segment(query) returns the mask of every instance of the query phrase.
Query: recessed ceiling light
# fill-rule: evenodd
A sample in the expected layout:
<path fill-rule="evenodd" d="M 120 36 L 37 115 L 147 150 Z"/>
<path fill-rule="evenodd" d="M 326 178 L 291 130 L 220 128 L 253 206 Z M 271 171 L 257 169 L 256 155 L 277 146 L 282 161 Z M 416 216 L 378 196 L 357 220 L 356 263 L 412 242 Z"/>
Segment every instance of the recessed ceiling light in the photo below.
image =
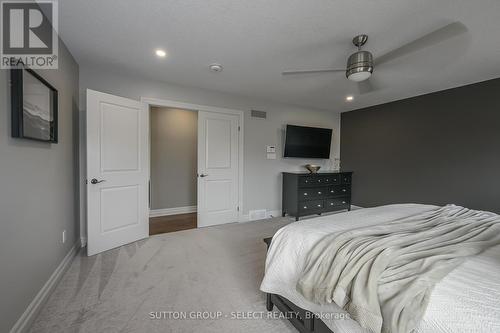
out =
<path fill-rule="evenodd" d="M 159 57 L 166 57 L 167 54 L 166 51 L 159 49 L 158 48 L 155 52 L 155 54 Z"/>
<path fill-rule="evenodd" d="M 352 96 L 347 96 L 346 99 L 346 101 L 351 101 L 355 98 Z"/>
<path fill-rule="evenodd" d="M 222 65 L 217 63 L 214 63 L 209 65 L 209 69 L 214 72 L 221 72 L 223 70 L 223 66 Z"/>

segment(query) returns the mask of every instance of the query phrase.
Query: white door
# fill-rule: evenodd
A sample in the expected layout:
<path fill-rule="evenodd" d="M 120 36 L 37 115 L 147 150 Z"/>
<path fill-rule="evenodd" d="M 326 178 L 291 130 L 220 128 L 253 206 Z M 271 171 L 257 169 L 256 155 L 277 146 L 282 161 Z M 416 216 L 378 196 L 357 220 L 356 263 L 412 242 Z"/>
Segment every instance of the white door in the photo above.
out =
<path fill-rule="evenodd" d="M 87 205 L 88 255 L 93 255 L 149 236 L 148 209 L 148 189 L 149 169 L 148 152 L 149 112 L 147 106 L 140 102 L 87 89 Z"/>
<path fill-rule="evenodd" d="M 238 221 L 239 171 L 239 115 L 199 111 L 198 120 L 198 202 L 197 206 L 199 227 L 235 222 Z"/>

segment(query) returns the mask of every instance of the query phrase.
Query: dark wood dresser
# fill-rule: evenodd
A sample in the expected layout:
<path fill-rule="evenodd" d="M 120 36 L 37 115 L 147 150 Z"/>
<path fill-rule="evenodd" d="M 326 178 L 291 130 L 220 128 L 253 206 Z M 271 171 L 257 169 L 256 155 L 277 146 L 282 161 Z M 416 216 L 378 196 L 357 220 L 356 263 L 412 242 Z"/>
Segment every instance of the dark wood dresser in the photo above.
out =
<path fill-rule="evenodd" d="M 323 172 L 312 174 L 305 172 L 298 172 L 294 173 L 284 172 L 283 177 L 282 212 L 283 216 L 287 214 L 295 217 L 297 221 L 304 216 L 346 209 L 351 210 L 351 192 L 352 172 Z"/>

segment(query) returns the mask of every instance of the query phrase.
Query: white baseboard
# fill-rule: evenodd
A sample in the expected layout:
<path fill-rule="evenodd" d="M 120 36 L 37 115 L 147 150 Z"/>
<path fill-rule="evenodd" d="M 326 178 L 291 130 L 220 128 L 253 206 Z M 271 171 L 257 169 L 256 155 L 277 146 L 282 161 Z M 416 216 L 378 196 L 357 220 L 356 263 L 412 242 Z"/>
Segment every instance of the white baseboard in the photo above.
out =
<path fill-rule="evenodd" d="M 267 210 L 266 214 L 266 218 L 281 217 L 282 212 L 280 211 L 282 210 Z M 255 219 L 250 219 L 249 215 L 247 214 L 245 215 L 241 215 L 239 223 L 240 222 L 247 222 L 257 220 Z"/>
<path fill-rule="evenodd" d="M 150 215 L 148 216 L 153 217 L 164 216 L 180 214 L 193 213 L 197 211 L 197 206 L 187 206 L 185 207 L 178 207 L 172 208 L 160 209 L 150 210 Z"/>
<path fill-rule="evenodd" d="M 269 218 L 276 217 L 281 217 L 282 215 L 282 211 L 280 210 L 270 210 L 272 211 L 268 211 L 267 214 Z"/>
<path fill-rule="evenodd" d="M 282 212 L 280 211 L 282 210 L 268 210 L 266 214 L 266 218 L 279 217 L 281 217 Z M 253 221 L 256 219 L 250 219 L 248 214 L 244 215 L 241 215 L 239 223 L 240 222 L 246 222 Z M 353 205 L 351 205 L 351 210 L 354 210 L 363 209 L 364 207 Z M 345 212 L 345 210 L 341 211 L 339 211 L 333 213 L 338 213 Z M 328 212 L 331 213 L 333 212 Z"/>
<path fill-rule="evenodd" d="M 65 272 L 72 262 L 77 253 L 80 248 L 80 241 L 77 241 L 67 254 L 53 273 L 29 305 L 25 311 L 11 329 L 9 333 L 22 333 L 27 331 L 30 327 L 36 316 Z"/>

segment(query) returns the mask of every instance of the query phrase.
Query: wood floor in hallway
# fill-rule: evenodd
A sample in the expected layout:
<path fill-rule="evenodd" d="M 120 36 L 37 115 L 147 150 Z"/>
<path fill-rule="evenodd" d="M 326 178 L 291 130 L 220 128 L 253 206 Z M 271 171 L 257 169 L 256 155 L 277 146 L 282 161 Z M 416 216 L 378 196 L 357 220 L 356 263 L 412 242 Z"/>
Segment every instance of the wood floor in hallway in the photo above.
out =
<path fill-rule="evenodd" d="M 155 217 L 151 217 L 149 222 L 150 224 L 150 235 L 153 235 L 178 231 L 182 230 L 193 229 L 197 228 L 197 213 L 186 213 L 188 214 L 183 214 L 164 216 Z"/>

